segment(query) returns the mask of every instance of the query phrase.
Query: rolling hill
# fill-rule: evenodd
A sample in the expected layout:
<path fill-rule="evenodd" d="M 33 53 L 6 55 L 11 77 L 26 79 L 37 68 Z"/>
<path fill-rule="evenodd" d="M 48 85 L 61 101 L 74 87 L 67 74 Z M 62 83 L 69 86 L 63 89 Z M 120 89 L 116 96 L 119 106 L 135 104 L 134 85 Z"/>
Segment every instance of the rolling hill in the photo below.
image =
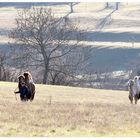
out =
<path fill-rule="evenodd" d="M 89 61 L 92 69 L 100 71 L 106 71 L 107 68 L 109 72 L 110 71 L 123 70 L 127 70 L 133 68 L 130 63 L 135 63 L 139 62 L 140 42 L 140 22 L 139 18 L 140 12 L 140 4 L 134 3 L 121 3 L 119 9 L 119 10 L 114 11 L 113 2 L 111 7 L 107 9 L 105 7 L 105 3 L 84 3 L 80 2 L 82 3 L 77 3 L 74 7 L 74 12 L 69 15 L 69 17 L 74 23 L 78 23 L 79 27 L 80 28 L 85 30 L 85 37 L 83 40 L 84 46 L 90 46 L 93 48 L 93 52 Z M 60 17 L 67 14 L 70 10 L 70 6 L 66 3 L 48 3 L 44 4 L 36 3 L 22 3 L 24 4 L 16 3 L 0 3 L 1 7 L 0 8 L 0 50 L 5 51 L 9 42 L 13 42 L 7 36 L 9 32 L 15 25 L 14 19 L 16 18 L 17 10 L 21 10 L 23 8 L 28 8 L 32 6 L 32 5 L 37 6 L 42 6 L 42 4 L 52 9 L 55 14 Z"/>

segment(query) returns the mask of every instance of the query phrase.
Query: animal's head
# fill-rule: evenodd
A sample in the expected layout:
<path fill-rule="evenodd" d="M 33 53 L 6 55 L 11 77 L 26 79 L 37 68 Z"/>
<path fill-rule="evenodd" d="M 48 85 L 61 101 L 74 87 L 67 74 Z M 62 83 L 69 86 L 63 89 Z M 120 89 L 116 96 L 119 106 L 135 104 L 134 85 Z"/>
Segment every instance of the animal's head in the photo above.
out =
<path fill-rule="evenodd" d="M 24 74 L 23 74 L 26 80 L 29 79 L 31 74 L 28 72 L 24 72 Z"/>
<path fill-rule="evenodd" d="M 19 75 L 21 76 L 18 76 L 19 83 L 21 83 L 25 82 L 25 77 L 23 75 Z"/>
<path fill-rule="evenodd" d="M 139 80 L 140 80 L 140 76 L 135 76 L 134 79 L 135 82 Z"/>
<path fill-rule="evenodd" d="M 130 79 L 129 82 L 129 86 L 133 86 L 134 84 L 134 80 Z"/>
<path fill-rule="evenodd" d="M 137 81 L 139 78 L 139 76 L 135 76 L 134 79 L 134 81 Z"/>

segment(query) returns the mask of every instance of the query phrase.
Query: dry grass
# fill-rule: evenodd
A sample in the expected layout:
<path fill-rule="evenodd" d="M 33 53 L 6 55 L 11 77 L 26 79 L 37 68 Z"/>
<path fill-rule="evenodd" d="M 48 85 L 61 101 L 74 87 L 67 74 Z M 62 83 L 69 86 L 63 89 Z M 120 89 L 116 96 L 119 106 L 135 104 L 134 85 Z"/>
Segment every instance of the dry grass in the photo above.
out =
<path fill-rule="evenodd" d="M 139 110 L 140 106 L 139 102 L 138 105 L 130 105 L 128 98 L 128 93 L 124 91 L 99 90 L 82 88 L 78 88 L 55 86 L 51 86 L 37 85 L 37 91 L 35 99 L 32 103 L 24 103 L 20 102 L 18 94 L 17 96 L 18 100 L 16 102 L 13 92 L 17 85 L 18 84 L 5 82 L 0 82 L 0 136 L 139 136 L 140 134 L 140 112 Z M 51 105 L 49 105 L 51 96 Z"/>

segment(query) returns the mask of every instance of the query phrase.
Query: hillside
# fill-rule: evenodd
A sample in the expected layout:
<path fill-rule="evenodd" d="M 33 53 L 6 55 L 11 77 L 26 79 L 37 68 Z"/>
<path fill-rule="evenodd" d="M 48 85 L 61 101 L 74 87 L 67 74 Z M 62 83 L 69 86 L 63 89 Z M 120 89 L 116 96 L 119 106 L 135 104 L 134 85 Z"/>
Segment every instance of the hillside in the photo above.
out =
<path fill-rule="evenodd" d="M 105 10 L 105 3 L 77 3 L 74 7 L 74 13 L 71 13 L 69 16 L 72 21 L 78 23 L 79 27 L 85 30 L 85 39 L 83 39 L 83 43 L 87 46 L 91 46 L 93 49 L 92 55 L 90 59 L 91 70 L 92 69 L 100 71 L 106 71 L 127 70 L 133 68 L 139 60 L 140 44 L 140 23 L 139 25 L 140 4 L 134 3 L 121 3 L 119 10 L 115 11 L 113 6 Z M 11 42 L 7 36 L 10 29 L 12 29 L 15 25 L 14 19 L 16 18 L 17 10 L 21 10 L 23 8 L 31 7 L 31 3 L 26 4 L 26 3 L 21 4 L 17 3 L 11 3 L 7 4 L 1 3 L 0 12 L 0 50 L 4 50 L 9 42 Z M 54 3 L 52 6 L 52 3 L 47 3 L 46 6 L 50 7 L 57 16 L 62 16 L 67 14 L 70 10 L 69 4 L 63 3 Z M 40 3 L 34 3 L 35 6 L 40 6 Z M 133 65 L 129 64 L 132 63 Z"/>
<path fill-rule="evenodd" d="M 17 86 L 17 83 L 0 82 L 0 136 L 140 136 L 140 133 L 139 129 L 140 125 L 140 112 L 138 111 L 140 106 L 140 102 L 136 105 L 130 105 L 128 98 L 128 93 L 123 91 L 104 90 L 100 90 L 84 88 L 79 88 L 58 86 L 36 85 L 36 95 L 34 101 L 26 103 L 21 103 L 19 99 L 19 94 L 16 101 L 14 93 L 13 92 Z"/>

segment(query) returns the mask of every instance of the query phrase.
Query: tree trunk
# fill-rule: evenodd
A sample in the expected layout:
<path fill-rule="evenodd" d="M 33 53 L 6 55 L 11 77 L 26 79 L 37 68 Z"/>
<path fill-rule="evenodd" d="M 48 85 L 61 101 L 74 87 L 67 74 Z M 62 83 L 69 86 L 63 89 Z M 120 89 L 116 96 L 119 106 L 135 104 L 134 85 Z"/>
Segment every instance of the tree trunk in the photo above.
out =
<path fill-rule="evenodd" d="M 0 65 L 0 80 L 2 80 L 2 69 Z"/>
<path fill-rule="evenodd" d="M 48 77 L 49 67 L 49 63 L 50 59 L 48 58 L 46 52 L 45 51 L 45 47 L 42 43 L 41 48 L 42 55 L 44 59 L 44 64 L 45 70 L 43 76 L 43 84 L 47 84 Z"/>
<path fill-rule="evenodd" d="M 0 80 L 2 80 L 2 58 L 0 58 Z"/>
<path fill-rule="evenodd" d="M 120 9 L 119 8 L 119 2 L 116 2 L 116 10 Z"/>
<path fill-rule="evenodd" d="M 104 8 L 109 8 L 109 4 L 110 3 L 106 2 L 106 7 Z"/>
<path fill-rule="evenodd" d="M 45 69 L 43 79 L 43 84 L 47 84 L 48 76 L 48 66 L 46 64 Z"/>
<path fill-rule="evenodd" d="M 73 13 L 73 3 L 71 1 L 70 6 L 70 13 Z"/>

